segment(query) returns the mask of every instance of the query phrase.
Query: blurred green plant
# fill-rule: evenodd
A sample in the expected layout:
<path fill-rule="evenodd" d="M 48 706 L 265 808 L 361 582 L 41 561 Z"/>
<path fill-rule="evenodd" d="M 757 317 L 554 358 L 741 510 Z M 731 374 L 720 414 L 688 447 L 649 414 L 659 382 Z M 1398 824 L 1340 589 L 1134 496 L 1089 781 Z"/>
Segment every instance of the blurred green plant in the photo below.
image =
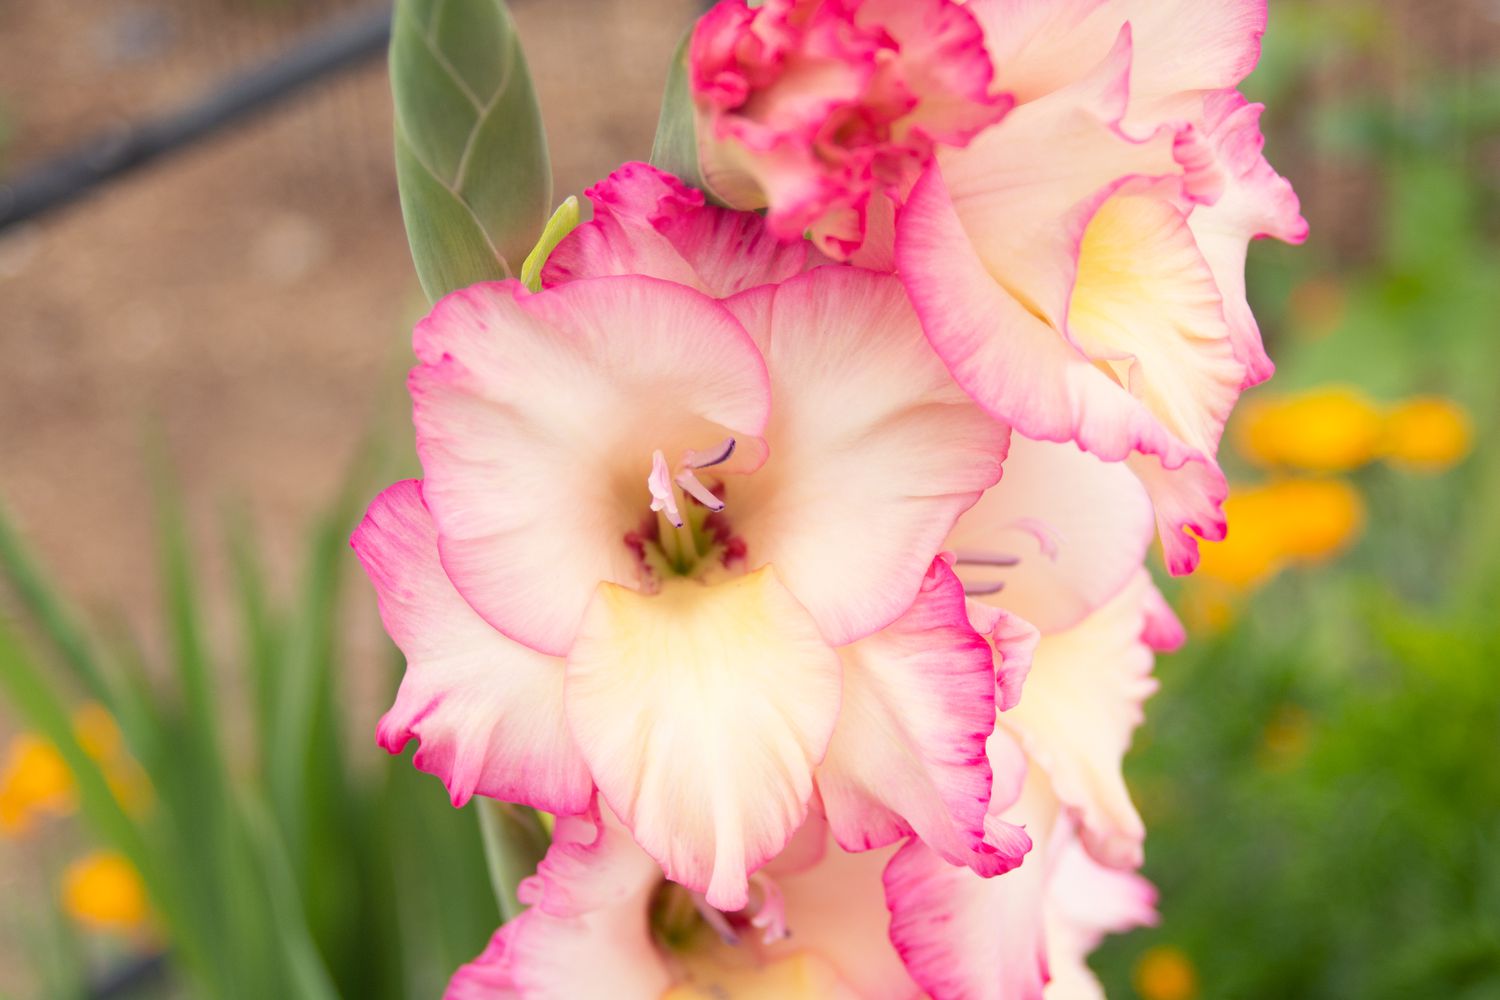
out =
<path fill-rule="evenodd" d="M 349 749 L 370 744 L 343 732 L 346 622 L 343 593 L 350 566 L 347 541 L 371 477 L 361 470 L 316 527 L 305 550 L 301 587 L 290 602 L 277 601 L 265 579 L 254 534 L 242 525 L 229 532 L 241 649 L 235 657 L 207 640 L 214 633 L 202 607 L 204 554 L 190 546 L 176 492 L 163 486 L 159 504 L 167 655 L 154 660 L 128 640 L 103 641 L 61 600 L 21 544 L 9 520 L 0 515 L 0 574 L 13 592 L 21 621 L 0 621 L 0 691 L 21 721 L 54 744 L 74 774 L 81 810 L 100 843 L 123 855 L 141 875 L 169 949 L 170 961 L 191 995 L 222 998 L 435 996 L 454 968 L 477 953 L 500 918 L 488 881 L 482 840 L 471 810 L 453 810 L 439 784 L 400 762 L 357 766 Z M 111 714 L 153 789 L 149 808 L 129 811 L 117 800 L 101 764 L 79 743 L 69 707 L 82 700 L 97 702 Z"/>

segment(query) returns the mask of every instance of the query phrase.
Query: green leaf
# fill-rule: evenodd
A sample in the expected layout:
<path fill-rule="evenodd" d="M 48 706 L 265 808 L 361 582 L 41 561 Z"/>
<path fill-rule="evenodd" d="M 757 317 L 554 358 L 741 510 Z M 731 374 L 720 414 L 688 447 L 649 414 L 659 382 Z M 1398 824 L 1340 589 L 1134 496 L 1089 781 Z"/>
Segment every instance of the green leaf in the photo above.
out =
<path fill-rule="evenodd" d="M 541 290 L 541 271 L 551 253 L 561 241 L 579 225 L 580 219 L 579 201 L 575 196 L 569 196 L 557 209 L 549 220 L 537 245 L 527 257 L 522 267 L 521 280 L 533 292 Z"/>
<path fill-rule="evenodd" d="M 659 169 L 675 175 L 685 183 L 706 191 L 708 187 L 700 171 L 695 109 L 689 88 L 687 62 L 692 34 L 691 29 L 681 41 L 672 60 L 650 159 L 650 163 Z"/>
<path fill-rule="evenodd" d="M 425 293 L 434 300 L 453 290 L 480 281 L 511 277 L 542 231 L 551 203 L 551 172 L 540 111 L 514 25 L 502 0 L 400 0 L 396 7 L 390 51 L 390 67 L 396 118 L 396 162 L 401 204 L 415 265 Z"/>
<path fill-rule="evenodd" d="M 550 836 L 539 814 L 533 809 L 487 799 L 476 799 L 487 864 L 493 889 L 504 921 L 510 921 L 524 909 L 517 897 L 517 888 L 522 880 L 532 874 L 545 854 L 550 841 Z"/>
<path fill-rule="evenodd" d="M 8 517 L 0 509 L 0 571 L 13 589 L 23 607 L 75 678 L 92 697 L 106 703 L 110 701 L 110 688 L 85 635 L 70 616 L 46 579 L 22 544 Z"/>

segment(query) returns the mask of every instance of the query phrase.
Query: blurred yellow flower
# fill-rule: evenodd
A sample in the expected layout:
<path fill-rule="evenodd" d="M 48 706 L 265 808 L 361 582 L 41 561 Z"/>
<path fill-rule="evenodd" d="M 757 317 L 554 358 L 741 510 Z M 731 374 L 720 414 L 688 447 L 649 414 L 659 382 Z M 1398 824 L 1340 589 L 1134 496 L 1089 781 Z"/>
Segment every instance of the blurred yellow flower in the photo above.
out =
<path fill-rule="evenodd" d="M 51 743 L 32 733 L 22 733 L 11 739 L 0 775 L 0 835 L 13 837 L 26 835 L 40 818 L 69 816 L 77 807 L 75 779 L 65 760 Z M 100 764 L 112 793 L 125 809 L 138 812 L 149 801 L 150 787 L 143 772 L 128 754 L 115 721 L 102 706 L 89 702 L 74 712 L 73 727 L 81 748 Z"/>
<path fill-rule="evenodd" d="M 1145 951 L 1135 966 L 1132 979 L 1136 992 L 1145 1000 L 1191 1000 L 1199 994 L 1197 973 L 1189 958 L 1179 949 L 1169 946 L 1156 946 Z"/>
<path fill-rule="evenodd" d="M 123 933 L 139 933 L 147 928 L 150 918 L 150 910 L 144 885 L 137 871 L 123 856 L 109 852 L 94 852 L 68 865 L 62 880 L 62 901 L 65 912 L 80 925 L 93 930 Z"/>
<path fill-rule="evenodd" d="M 1230 529 L 1224 542 L 1204 546 L 1199 576 L 1240 589 L 1248 589 L 1263 582 L 1289 563 L 1317 563 L 1343 550 L 1362 530 L 1366 511 L 1359 493 L 1349 484 L 1337 479 L 1287 479 L 1239 490 L 1226 501 L 1225 510 Z"/>
<path fill-rule="evenodd" d="M 10 741 L 0 775 L 0 835 L 19 836 L 28 832 L 36 820 L 45 816 L 62 816 L 70 814 L 76 806 L 74 785 L 71 773 L 62 757 L 51 744 L 32 734 L 22 733 Z"/>
<path fill-rule="evenodd" d="M 1378 456 L 1387 427 L 1380 407 L 1353 387 L 1332 384 L 1296 396 L 1259 398 L 1247 402 L 1234 428 L 1239 451 L 1256 464 L 1321 472 L 1342 472 L 1362 466 Z"/>
<path fill-rule="evenodd" d="M 1435 472 L 1451 467 L 1466 457 L 1472 447 L 1473 425 L 1467 411 L 1453 401 L 1438 397 L 1414 397 L 1392 407 L 1387 416 L 1382 451 L 1389 461 L 1418 470 Z"/>

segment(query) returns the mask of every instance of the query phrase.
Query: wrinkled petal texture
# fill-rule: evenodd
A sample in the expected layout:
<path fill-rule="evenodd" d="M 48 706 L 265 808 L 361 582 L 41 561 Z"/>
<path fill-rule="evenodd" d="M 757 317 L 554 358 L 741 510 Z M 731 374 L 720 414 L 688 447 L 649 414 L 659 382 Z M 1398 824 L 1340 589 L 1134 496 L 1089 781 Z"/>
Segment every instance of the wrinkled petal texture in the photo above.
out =
<path fill-rule="evenodd" d="M 944 560 L 934 561 L 913 608 L 885 630 L 840 650 L 844 666 L 844 696 L 836 732 L 816 780 L 835 839 L 847 850 L 860 851 L 885 846 L 913 833 L 952 863 L 963 864 L 973 852 L 985 850 L 983 839 L 992 775 L 984 748 L 996 720 L 991 646 L 969 624 L 962 585 Z"/>
<path fill-rule="evenodd" d="M 1275 370 L 1265 351 L 1257 324 L 1246 297 L 1244 272 L 1248 242 L 1265 236 L 1298 245 L 1306 240 L 1309 226 L 1301 214 L 1299 201 L 1290 184 L 1274 171 L 1263 155 L 1264 138 L 1258 125 L 1263 105 L 1251 104 L 1233 90 L 1212 94 L 1205 102 L 1206 127 L 1227 182 L 1223 195 L 1212 204 L 1195 207 L 1188 222 L 1221 293 L 1235 355 L 1245 368 L 1244 388 L 1265 381 Z"/>
<path fill-rule="evenodd" d="M 956 520 L 998 478 L 1009 435 L 1006 428 L 985 415 L 952 380 L 928 346 L 898 280 L 847 266 L 817 268 L 778 286 L 750 292 L 727 302 L 765 352 L 775 404 L 766 435 L 771 457 L 756 474 L 730 486 L 725 498 L 734 532 L 746 542 L 750 566 L 769 564 L 816 620 L 830 644 L 844 645 L 890 624 L 912 604 L 930 564 Z"/>
<path fill-rule="evenodd" d="M 911 840 L 896 853 L 883 875 L 887 900 L 891 913 L 890 937 L 910 973 L 934 1000 L 1037 1000 L 1049 975 L 1042 916 L 1050 863 L 1044 848 L 1052 836 L 1055 813 L 1044 777 L 1028 775 L 1021 801 L 1005 812 L 1009 827 L 1032 832 L 1037 846 L 1019 868 L 987 879 L 969 869 L 950 865 L 918 840 Z M 997 770 L 1009 770 L 1001 759 L 995 759 Z"/>
<path fill-rule="evenodd" d="M 700 158 L 705 179 L 716 194 L 738 209 L 769 207 L 767 223 L 780 238 L 795 242 L 809 231 L 820 251 L 844 260 L 863 242 L 871 197 L 900 196 L 930 158 L 936 143 L 960 145 L 1004 115 L 1013 102 L 991 87 L 994 73 L 978 23 L 963 4 L 946 0 L 772 0 L 752 10 L 744 0 L 725 0 L 699 22 L 689 50 L 689 76 L 699 113 Z"/>
<path fill-rule="evenodd" d="M 810 252 L 805 241 L 782 242 L 768 232 L 760 215 L 705 205 L 703 193 L 644 163 L 627 163 L 586 192 L 594 208 L 594 218 L 569 234 L 551 254 L 543 270 L 543 284 L 550 287 L 583 277 L 636 274 L 660 278 L 691 287 L 721 299 L 760 285 L 780 282 L 806 268 Z"/>
<path fill-rule="evenodd" d="M 959 572 L 966 582 L 981 586 L 1003 582 L 1004 590 L 975 599 L 1010 611 L 1046 633 L 1070 628 L 1115 595 L 1133 579 L 1156 532 L 1150 501 L 1137 478 L 1119 463 L 1107 463 L 1069 443 L 1036 442 L 1015 435 L 1004 464 L 1003 479 L 960 518 L 944 546 L 960 557 Z M 965 558 L 981 560 L 989 556 L 1019 559 L 1011 568 L 962 563 Z"/>
<path fill-rule="evenodd" d="M 1105 935 L 1156 924 L 1156 889 L 1138 873 L 1107 868 L 1092 859 L 1074 837 L 1059 845 L 1046 893 L 1045 929 L 1051 977 L 1044 994 L 1047 1000 L 1104 1000 L 1106 993 L 1086 961 Z"/>
<path fill-rule="evenodd" d="M 467 602 L 498 630 L 542 652 L 564 655 L 599 581 L 639 585 L 640 565 L 624 538 L 639 527 L 651 500 L 645 483 L 655 448 L 673 457 L 735 437 L 749 444 L 759 437 L 769 414 L 768 380 L 759 352 L 738 323 L 714 301 L 688 288 L 646 277 L 604 277 L 576 281 L 531 296 L 516 282 L 477 285 L 444 298 L 418 327 L 414 342 L 421 363 L 410 376 L 418 450 L 425 472 L 424 495 L 436 522 L 443 567 Z"/>
<path fill-rule="evenodd" d="M 1095 64 L 1115 40 L 1122 26 L 1128 23 L 1138 41 L 1129 79 L 1133 120 L 1154 124 L 1174 118 L 1191 117 L 1195 101 L 1206 92 L 1236 86 L 1258 63 L 1267 10 L 1266 0 L 974 0 L 968 6 L 983 27 L 997 70 L 996 85 L 1025 104 L 1073 83 L 1079 71 Z"/>
<path fill-rule="evenodd" d="M 1042 637 L 1019 704 L 1000 718 L 1005 728 L 1016 734 L 1032 763 L 1045 772 L 1060 801 L 1076 816 L 1085 847 L 1102 863 L 1115 868 L 1135 868 L 1141 863 L 1144 826 L 1131 800 L 1120 767 L 1134 731 L 1142 719 L 1142 704 L 1155 690 L 1152 651 L 1143 638 L 1147 630 L 1147 614 L 1157 597 L 1145 570 L 1111 602 L 1068 631 Z"/>
<path fill-rule="evenodd" d="M 672 580 L 648 596 L 613 584 L 600 587 L 568 660 L 565 700 L 569 722 L 604 798 L 670 878 L 705 894 L 712 905 L 731 911 L 747 905 L 747 875 L 781 850 L 805 817 L 813 786 L 812 770 L 824 755 L 840 705 L 840 667 L 837 654 L 825 644 L 812 620 L 769 568 L 713 586 Z"/>
<path fill-rule="evenodd" d="M 454 589 L 439 564 L 436 532 L 415 480 L 394 484 L 374 500 L 353 538 L 353 545 L 375 588 L 386 629 L 408 659 L 407 670 L 394 705 L 380 721 L 377 738 L 381 746 L 397 754 L 412 737 L 421 741 L 414 765 L 443 779 L 455 805 L 462 805 L 474 793 L 561 813 L 581 812 L 592 794 L 592 782 L 566 725 L 562 702 L 564 663 L 507 639 L 477 615 Z"/>

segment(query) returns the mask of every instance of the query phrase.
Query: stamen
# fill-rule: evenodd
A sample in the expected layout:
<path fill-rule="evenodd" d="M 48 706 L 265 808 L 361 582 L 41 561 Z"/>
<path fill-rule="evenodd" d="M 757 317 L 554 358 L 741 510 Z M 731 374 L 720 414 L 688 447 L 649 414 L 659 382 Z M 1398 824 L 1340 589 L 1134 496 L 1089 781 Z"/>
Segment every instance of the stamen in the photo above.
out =
<path fill-rule="evenodd" d="M 960 551 L 954 553 L 955 563 L 959 565 L 972 565 L 998 567 L 1013 567 L 1020 564 L 1021 558 L 1014 556 L 973 551 Z"/>
<path fill-rule="evenodd" d="M 703 485 L 696 477 L 692 468 L 687 468 L 677 474 L 674 481 L 687 493 L 710 510 L 714 512 L 722 511 L 726 505 Z"/>
<path fill-rule="evenodd" d="M 721 911 L 707 903 L 706 898 L 701 894 L 694 892 L 692 896 L 695 906 L 705 922 L 716 931 L 725 944 L 737 947 L 740 943 L 740 938 L 733 928 L 727 916 Z"/>
<path fill-rule="evenodd" d="M 652 470 L 648 478 L 648 487 L 653 498 L 649 508 L 655 512 L 663 512 L 674 527 L 681 528 L 684 524 L 677 502 L 670 471 L 662 451 L 658 449 L 653 454 Z"/>
<path fill-rule="evenodd" d="M 1022 518 L 1014 522 L 1013 526 L 1029 533 L 1035 538 L 1043 555 L 1054 561 L 1058 558 L 1061 538 L 1057 531 L 1043 520 L 1034 518 Z"/>
<path fill-rule="evenodd" d="M 1000 592 L 1006 587 L 1003 581 L 990 584 L 965 584 L 964 589 L 965 594 L 969 596 L 989 596 Z"/>
<path fill-rule="evenodd" d="M 736 439 L 729 437 L 719 447 L 710 451 L 701 452 L 690 450 L 685 457 L 684 464 L 688 469 L 700 469 L 712 467 L 726 462 L 733 455 L 736 445 Z"/>
<path fill-rule="evenodd" d="M 753 926 L 763 932 L 762 940 L 767 946 L 789 937 L 789 932 L 786 925 L 784 899 L 775 881 L 759 873 L 751 877 L 750 884 L 760 890 L 760 900 L 754 906 L 750 921 Z"/>

